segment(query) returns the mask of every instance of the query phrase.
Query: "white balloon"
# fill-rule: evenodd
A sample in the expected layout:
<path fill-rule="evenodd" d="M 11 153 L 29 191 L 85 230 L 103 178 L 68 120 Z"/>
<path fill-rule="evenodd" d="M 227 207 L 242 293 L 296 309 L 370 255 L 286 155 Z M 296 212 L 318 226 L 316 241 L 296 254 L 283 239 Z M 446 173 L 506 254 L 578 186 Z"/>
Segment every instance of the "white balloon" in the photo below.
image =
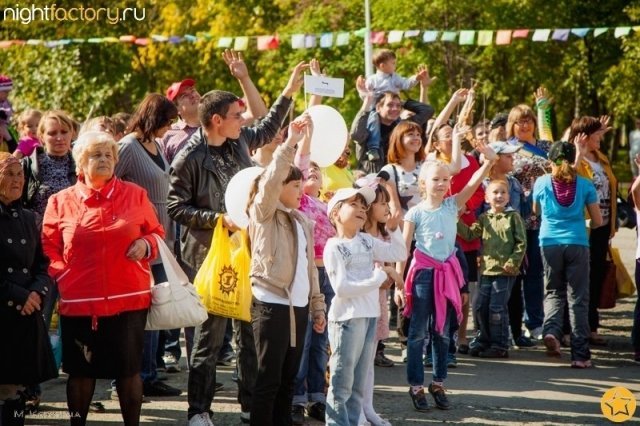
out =
<path fill-rule="evenodd" d="M 225 201 L 227 212 L 233 222 L 240 228 L 247 228 L 249 224 L 249 218 L 246 212 L 248 202 L 251 189 L 255 180 L 264 170 L 262 167 L 249 167 L 235 174 L 229 182 L 225 192 Z"/>
<path fill-rule="evenodd" d="M 336 162 L 344 150 L 348 139 L 348 131 L 346 123 L 341 114 L 335 109 L 329 106 L 323 105 L 317 105 L 311 107 L 307 110 L 311 117 L 313 122 L 313 133 L 311 141 L 311 160 L 315 162 L 321 167 L 326 167 L 331 165 Z"/>

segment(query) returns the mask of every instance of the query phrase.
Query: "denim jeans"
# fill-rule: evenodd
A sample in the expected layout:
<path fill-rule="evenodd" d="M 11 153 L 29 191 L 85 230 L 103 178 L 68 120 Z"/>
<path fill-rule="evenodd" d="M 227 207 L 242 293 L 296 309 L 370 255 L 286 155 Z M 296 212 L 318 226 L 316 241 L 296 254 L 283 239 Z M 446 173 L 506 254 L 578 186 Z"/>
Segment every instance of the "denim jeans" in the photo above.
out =
<path fill-rule="evenodd" d="M 590 330 L 588 320 L 589 294 L 589 247 L 577 245 L 556 245 L 542 247 L 542 258 L 544 266 L 545 294 L 544 304 L 545 316 L 543 331 L 544 335 L 551 334 L 561 341 L 563 333 L 563 321 L 565 306 L 568 301 L 571 327 L 571 361 L 585 361 L 591 358 L 589 347 Z"/>
<path fill-rule="evenodd" d="M 509 346 L 509 326 L 508 303 L 512 287 L 515 281 L 516 277 L 510 276 L 492 276 L 482 275 L 480 279 L 478 298 L 474 310 L 479 322 L 479 331 L 477 340 L 482 347 L 489 348 L 489 347 L 502 350 L 507 350 Z"/>
<path fill-rule="evenodd" d="M 326 425 L 332 426 L 357 425 L 361 414 L 364 393 L 368 391 L 365 387 L 368 371 L 376 346 L 375 336 L 376 332 L 377 318 L 353 318 L 345 321 L 332 321 L 328 322 L 329 334 L 329 340 L 332 351 L 329 362 L 331 375 L 326 408 Z"/>
<path fill-rule="evenodd" d="M 297 374 L 294 390 L 293 405 L 306 406 L 307 402 L 318 402 L 325 403 L 326 399 L 324 391 L 325 387 L 325 377 L 326 369 L 329 357 L 327 349 L 328 347 L 328 332 L 327 328 L 323 333 L 317 333 L 313 331 L 313 321 L 309 321 L 306 332 L 304 346 L 299 370 Z M 320 288 L 320 292 L 325 295 L 325 303 L 328 311 L 335 293 L 329 282 L 328 276 L 324 267 L 318 267 L 318 272 Z"/>
<path fill-rule="evenodd" d="M 435 333 L 435 315 L 433 269 L 429 268 L 417 271 L 413 284 L 413 303 L 407 343 L 407 379 L 410 386 L 419 386 L 424 384 L 424 369 L 422 359 L 424 340 L 430 335 L 431 339 L 433 361 L 433 381 L 442 382 L 447 378 L 447 357 L 450 341 L 450 330 L 453 307 L 448 303 L 445 323 L 442 334 Z"/>
<path fill-rule="evenodd" d="M 543 267 L 541 255 L 541 250 L 539 246 L 539 230 L 527 230 L 527 245 L 526 254 L 528 262 L 528 267 L 523 280 L 524 310 L 524 324 L 530 331 L 543 325 L 545 314 L 543 306 L 544 292 L 544 284 Z"/>
<path fill-rule="evenodd" d="M 181 329 L 164 330 L 160 335 L 160 340 L 159 344 L 161 349 L 163 348 L 165 354 L 170 354 L 175 357 L 176 361 L 180 360 L 182 354 L 179 340 L 180 334 Z"/>
<path fill-rule="evenodd" d="M 637 299 L 634 312 L 633 325 L 631 337 L 633 346 L 636 353 L 640 352 L 640 291 L 637 294 Z M 636 289 L 640 288 L 640 259 L 636 259 L 635 280 Z"/>
<path fill-rule="evenodd" d="M 251 408 L 251 425 L 260 426 L 283 425 L 291 425 L 291 408 L 295 378 L 298 371 L 304 344 L 305 332 L 307 326 L 309 314 L 308 305 L 304 307 L 294 307 L 296 342 L 291 342 L 290 306 L 272 303 L 265 303 L 254 299 L 251 312 L 258 366 Z"/>

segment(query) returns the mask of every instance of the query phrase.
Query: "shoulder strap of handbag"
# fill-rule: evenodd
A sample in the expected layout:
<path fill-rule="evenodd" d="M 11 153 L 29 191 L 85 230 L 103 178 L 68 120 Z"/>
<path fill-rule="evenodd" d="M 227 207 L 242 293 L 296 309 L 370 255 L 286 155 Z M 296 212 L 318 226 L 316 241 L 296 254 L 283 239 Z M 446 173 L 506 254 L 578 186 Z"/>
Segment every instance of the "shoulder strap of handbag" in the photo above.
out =
<path fill-rule="evenodd" d="M 400 193 L 399 190 L 399 184 L 398 182 L 399 176 L 397 172 L 395 164 L 391 164 L 394 174 L 394 178 L 396 189 L 396 190 L 401 206 L 404 210 L 408 210 L 408 205 L 406 201 L 402 198 Z"/>
<path fill-rule="evenodd" d="M 189 279 L 176 260 L 168 247 L 162 238 L 158 234 L 153 234 L 156 239 L 158 248 L 159 256 L 161 260 L 169 283 L 181 284 L 185 284 L 189 283 Z"/>

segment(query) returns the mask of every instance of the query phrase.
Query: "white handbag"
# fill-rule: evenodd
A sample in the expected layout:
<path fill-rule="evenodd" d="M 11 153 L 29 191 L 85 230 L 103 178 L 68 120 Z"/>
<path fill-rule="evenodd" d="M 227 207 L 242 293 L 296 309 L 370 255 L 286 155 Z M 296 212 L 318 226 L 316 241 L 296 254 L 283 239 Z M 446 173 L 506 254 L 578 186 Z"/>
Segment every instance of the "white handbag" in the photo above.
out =
<path fill-rule="evenodd" d="M 208 317 L 207 312 L 201 301 L 200 297 L 184 272 L 179 265 L 163 240 L 159 236 L 154 234 L 156 238 L 159 252 L 168 281 L 151 286 L 152 303 L 148 312 L 145 330 L 168 330 L 201 325 Z"/>

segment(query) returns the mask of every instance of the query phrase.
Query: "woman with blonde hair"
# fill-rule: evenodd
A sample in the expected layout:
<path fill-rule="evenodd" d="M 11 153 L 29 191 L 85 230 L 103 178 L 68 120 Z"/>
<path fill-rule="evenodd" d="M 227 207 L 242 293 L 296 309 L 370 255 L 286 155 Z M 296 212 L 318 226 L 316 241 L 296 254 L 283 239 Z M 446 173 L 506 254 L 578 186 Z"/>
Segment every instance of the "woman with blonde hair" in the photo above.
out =
<path fill-rule="evenodd" d="M 67 400 L 69 412 L 79 414 L 71 417 L 71 425 L 85 424 L 97 378 L 110 379 L 115 377 L 124 425 L 138 425 L 142 400 L 142 382 L 140 377 L 144 328 L 150 301 L 151 276 L 149 262 L 156 257 L 157 244 L 155 235 L 164 238 L 164 231 L 144 190 L 137 185 L 118 179 L 113 172 L 118 159 L 117 145 L 111 135 L 101 132 L 86 132 L 76 141 L 73 151 L 78 179 L 75 185 L 52 196 L 45 212 L 42 237 L 45 254 L 51 259 L 49 273 L 58 283 L 60 295 L 59 307 L 63 353 L 63 370 L 70 375 L 67 384 Z"/>

